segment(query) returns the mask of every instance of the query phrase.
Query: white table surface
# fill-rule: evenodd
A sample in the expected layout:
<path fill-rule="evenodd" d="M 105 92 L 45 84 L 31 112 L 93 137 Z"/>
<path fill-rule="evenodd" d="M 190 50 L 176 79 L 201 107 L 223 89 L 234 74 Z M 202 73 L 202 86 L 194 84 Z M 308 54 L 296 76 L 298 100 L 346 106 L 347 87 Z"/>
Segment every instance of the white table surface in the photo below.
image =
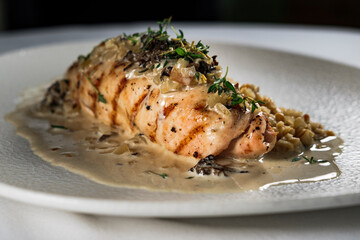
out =
<path fill-rule="evenodd" d="M 78 214 L 29 205 L 0 198 L 0 239 L 117 239 L 265 239 L 360 239 L 360 206 L 344 208 L 285 214 L 220 218 L 166 219 L 113 217 Z M 293 26 L 289 25 L 248 25 L 212 23 L 194 24 L 174 24 L 184 30 L 187 39 L 204 39 L 208 40 L 232 42 L 275 49 L 303 54 L 360 67 L 360 31 L 349 29 Z M 89 27 L 77 26 L 44 29 L 5 33 L 0 33 L 0 54 L 11 51 L 20 51 L 25 48 L 55 43 L 83 40 L 100 40 L 126 32 L 129 33 L 143 30 L 147 23 L 121 25 L 105 25 Z"/>

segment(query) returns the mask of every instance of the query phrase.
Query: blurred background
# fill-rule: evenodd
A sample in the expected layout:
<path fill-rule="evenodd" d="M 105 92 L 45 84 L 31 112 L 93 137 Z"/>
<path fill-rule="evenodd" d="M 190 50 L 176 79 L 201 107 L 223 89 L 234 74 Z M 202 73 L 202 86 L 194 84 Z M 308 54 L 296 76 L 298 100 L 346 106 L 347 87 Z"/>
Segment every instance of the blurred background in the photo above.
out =
<path fill-rule="evenodd" d="M 159 20 L 172 15 L 175 21 L 214 21 L 251 23 L 275 23 L 290 24 L 340 26 L 356 28 L 360 28 L 360 0 L 261 0 L 253 1 L 231 0 L 200 0 L 164 1 L 160 0 L 150 1 L 102 1 L 66 0 L 58 1 L 36 0 L 0 0 L 0 31 L 9 31 L 65 25 L 82 24 L 87 25 L 92 24 L 119 23 L 137 21 L 150 21 Z"/>

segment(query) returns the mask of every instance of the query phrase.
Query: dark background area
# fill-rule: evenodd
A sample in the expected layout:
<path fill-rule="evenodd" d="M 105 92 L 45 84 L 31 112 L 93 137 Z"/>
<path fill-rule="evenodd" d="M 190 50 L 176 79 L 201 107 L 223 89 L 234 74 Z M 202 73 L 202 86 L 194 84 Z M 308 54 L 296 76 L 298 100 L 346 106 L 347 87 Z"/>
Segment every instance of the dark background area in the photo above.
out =
<path fill-rule="evenodd" d="M 210 21 L 270 23 L 301 24 L 341 26 L 360 28 L 360 0 L 355 0 L 276 0 L 259 0 L 255 1 L 227 0 L 220 1 L 212 0 L 201 0 L 163 1 L 159 0 L 142 2 L 134 0 L 100 1 L 83 1 L 67 0 L 57 1 L 35 0 L 0 0 L 0 30 L 7 31 L 23 29 L 75 24 L 92 24 L 119 23 L 137 21 L 150 21 L 159 20 L 173 15 L 174 21 Z"/>

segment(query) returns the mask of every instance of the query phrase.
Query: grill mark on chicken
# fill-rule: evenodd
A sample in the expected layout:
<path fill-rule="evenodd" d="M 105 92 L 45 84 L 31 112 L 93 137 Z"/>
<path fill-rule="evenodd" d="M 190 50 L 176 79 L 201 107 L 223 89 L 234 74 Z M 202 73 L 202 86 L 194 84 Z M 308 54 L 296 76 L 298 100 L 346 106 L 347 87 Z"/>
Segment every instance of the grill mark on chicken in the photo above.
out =
<path fill-rule="evenodd" d="M 151 90 L 149 97 L 149 104 L 151 104 L 153 100 L 154 101 L 157 100 L 160 94 L 160 90 L 156 88 L 156 89 Z"/>
<path fill-rule="evenodd" d="M 194 139 L 195 139 L 198 134 L 202 132 L 204 132 L 205 125 L 201 125 L 197 126 L 190 131 L 186 137 L 182 139 L 177 147 L 174 152 L 174 153 L 178 153 L 185 147 Z"/>
<path fill-rule="evenodd" d="M 206 99 L 205 101 L 196 103 L 194 107 L 194 110 L 199 111 L 204 111 L 204 110 L 206 106 Z"/>
<path fill-rule="evenodd" d="M 119 61 L 116 61 L 114 65 L 114 69 L 115 69 L 121 66 L 125 65 L 125 64 Z"/>
<path fill-rule="evenodd" d="M 125 65 L 118 61 L 115 61 L 111 67 L 108 75 L 110 76 L 112 75 L 116 75 L 115 70 L 119 67 L 123 65 Z"/>
<path fill-rule="evenodd" d="M 93 73 L 94 74 L 103 63 L 104 62 L 101 62 L 91 68 L 89 68 L 86 72 L 82 74 L 82 76 L 77 84 L 79 87 L 80 85 L 80 81 L 85 78 L 86 80 L 83 81 L 87 81 L 87 80 L 91 81 L 91 77 Z M 90 91 L 88 92 L 89 96 L 93 99 L 93 103 L 92 104 L 91 109 L 93 112 L 95 116 L 95 118 L 97 117 L 96 108 L 96 102 L 98 97 L 96 93 L 93 92 L 93 89 L 90 93 Z M 93 83 L 96 88 L 97 88 L 101 81 L 101 78 L 99 82 L 98 80 L 95 84 Z M 102 73 L 101 77 L 103 75 Z M 80 96 L 79 94 L 78 96 Z"/>
<path fill-rule="evenodd" d="M 95 81 L 94 86 L 98 89 L 100 86 L 103 79 L 104 73 L 103 73 L 96 79 L 96 83 Z"/>
<path fill-rule="evenodd" d="M 131 63 L 127 65 L 123 70 L 124 71 L 128 70 L 128 69 L 134 65 L 134 63 Z"/>
<path fill-rule="evenodd" d="M 94 117 L 97 118 L 96 107 L 97 98 L 97 94 L 94 92 L 88 92 L 88 93 L 92 100 L 93 100 L 91 105 L 90 108 L 93 113 L 94 113 Z"/>
<path fill-rule="evenodd" d="M 98 94 L 93 93 L 89 95 L 93 98 L 94 98 L 94 100 L 92 104 L 92 107 L 91 107 L 94 113 L 95 117 L 99 116 L 98 115 L 97 110 L 98 105 L 97 104 L 99 100 L 98 98 Z M 97 79 L 96 77 L 96 82 L 94 83 L 93 84 L 96 89 L 100 89 L 99 88 L 103 79 L 104 73 L 102 73 Z M 95 97 L 92 96 L 95 95 Z"/>
<path fill-rule="evenodd" d="M 76 86 L 75 90 L 76 94 L 75 95 L 75 99 L 76 103 L 80 104 L 79 103 L 80 100 L 79 95 L 80 91 L 81 75 L 79 71 L 76 75 L 76 83 L 75 88 Z"/>
<path fill-rule="evenodd" d="M 104 62 L 99 62 L 99 63 L 90 68 L 86 71 L 85 76 L 87 76 L 91 78 L 91 77 L 98 69 L 103 63 Z"/>
<path fill-rule="evenodd" d="M 78 74 L 76 85 L 76 87 L 77 91 L 80 87 L 80 81 L 81 77 L 80 79 L 80 74 Z"/>
<path fill-rule="evenodd" d="M 149 135 L 149 137 L 152 142 L 156 142 L 156 138 L 158 126 L 158 122 L 159 114 L 157 114 L 157 115 L 154 125 L 155 123 L 155 127 L 153 131 L 153 133 L 152 131 Z"/>
<path fill-rule="evenodd" d="M 133 105 L 132 109 L 131 109 L 129 114 L 131 118 L 130 121 L 131 119 L 131 126 L 134 127 L 135 125 L 135 124 L 134 120 L 138 112 L 138 110 L 140 106 L 143 102 L 150 92 L 148 89 L 145 89 L 143 94 L 140 97 L 137 102 Z"/>
<path fill-rule="evenodd" d="M 116 122 L 117 110 L 118 106 L 118 102 L 120 95 L 120 94 L 124 88 L 127 82 L 127 81 L 126 77 L 123 77 L 118 84 L 113 98 L 111 102 L 112 106 L 111 121 L 112 124 L 114 125 L 118 124 Z"/>
<path fill-rule="evenodd" d="M 151 90 L 148 96 L 147 107 L 149 107 L 149 111 L 151 109 L 151 105 L 155 103 L 158 98 L 160 94 L 160 90 L 157 88 L 155 88 Z M 154 124 L 154 128 L 153 129 L 149 134 L 149 138 L 152 142 L 156 142 L 156 139 L 158 126 L 159 112 L 156 116 L 155 120 L 153 124 Z M 149 122 L 148 125 L 150 127 L 152 126 Z"/>
<path fill-rule="evenodd" d="M 97 113 L 96 108 L 98 99 L 98 95 L 93 91 L 89 91 L 88 93 L 92 100 L 92 104 L 90 108 L 94 114 L 94 117 L 97 118 Z M 91 75 L 97 71 L 99 67 L 104 63 L 102 62 L 101 62 L 90 68 L 83 74 L 82 78 L 89 78 L 91 82 Z M 97 88 L 101 81 L 102 77 L 101 77 L 100 82 L 98 78 L 96 83 L 93 83 L 96 88 Z M 104 74 L 100 75 L 102 76 Z"/>
<path fill-rule="evenodd" d="M 165 118 L 171 113 L 178 104 L 179 103 L 172 103 L 168 105 L 169 106 L 164 107 L 163 114 Z"/>

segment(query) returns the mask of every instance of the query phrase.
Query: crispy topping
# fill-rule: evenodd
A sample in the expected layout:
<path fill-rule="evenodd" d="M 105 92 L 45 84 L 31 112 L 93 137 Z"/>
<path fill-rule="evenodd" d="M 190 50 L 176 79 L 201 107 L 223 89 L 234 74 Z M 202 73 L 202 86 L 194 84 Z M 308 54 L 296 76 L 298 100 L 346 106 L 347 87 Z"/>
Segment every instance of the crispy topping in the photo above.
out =
<path fill-rule="evenodd" d="M 188 171 L 195 172 L 200 175 L 213 175 L 211 174 L 218 176 L 222 174 L 227 177 L 230 173 L 248 173 L 248 171 L 241 170 L 241 171 L 226 166 L 220 165 L 216 163 L 216 160 L 214 155 L 210 155 L 202 159 L 193 167 Z"/>
<path fill-rule="evenodd" d="M 59 80 L 57 81 L 48 88 L 44 98 L 41 103 L 41 108 L 44 109 L 48 109 L 53 113 L 57 112 L 62 110 L 62 107 L 65 101 L 65 98 L 68 91 L 70 82 L 66 79 L 62 79 L 64 80 Z"/>
<path fill-rule="evenodd" d="M 133 46 L 137 47 L 138 51 L 129 50 L 120 62 L 127 65 L 124 70 L 128 70 L 133 67 L 137 67 L 144 68 L 138 72 L 143 73 L 156 69 L 160 69 L 162 72 L 161 76 L 169 76 L 174 64 L 175 64 L 177 59 L 183 59 L 193 66 L 198 73 L 197 76 L 201 74 L 213 81 L 216 71 L 219 71 L 218 62 L 215 60 L 216 56 L 212 57 L 207 56 L 208 52 L 209 46 L 205 45 L 199 40 L 195 45 L 195 42 L 188 42 L 184 37 L 184 33 L 179 29 L 179 33 L 171 26 L 177 38 L 171 38 L 167 31 L 168 27 L 170 26 L 171 18 L 169 18 L 157 23 L 159 23 L 159 30 L 155 31 L 150 28 L 145 32 L 139 33 L 135 33 L 131 35 L 124 34 L 121 38 L 122 41 L 129 41 Z M 170 62 L 171 66 L 167 66 Z"/>

